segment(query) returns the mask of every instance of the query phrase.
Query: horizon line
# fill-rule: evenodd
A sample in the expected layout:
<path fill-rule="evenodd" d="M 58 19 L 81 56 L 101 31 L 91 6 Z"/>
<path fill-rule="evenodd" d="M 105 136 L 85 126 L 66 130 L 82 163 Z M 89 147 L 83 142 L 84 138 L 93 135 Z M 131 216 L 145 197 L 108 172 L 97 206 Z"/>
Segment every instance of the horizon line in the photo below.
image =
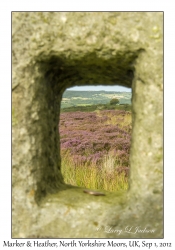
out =
<path fill-rule="evenodd" d="M 86 92 L 90 91 L 93 92 L 91 91 L 96 92 L 100 92 L 98 91 L 105 92 L 130 92 L 133 90 L 129 91 L 124 91 L 110 90 L 75 90 L 71 89 L 73 90 L 69 89 L 64 90 L 67 91 L 81 91 L 82 93 L 82 91 Z"/>

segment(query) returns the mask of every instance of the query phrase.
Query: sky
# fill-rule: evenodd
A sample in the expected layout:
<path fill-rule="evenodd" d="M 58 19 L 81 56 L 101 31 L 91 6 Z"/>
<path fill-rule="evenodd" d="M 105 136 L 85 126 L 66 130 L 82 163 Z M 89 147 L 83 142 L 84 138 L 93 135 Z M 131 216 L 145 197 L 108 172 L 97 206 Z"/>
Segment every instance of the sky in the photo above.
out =
<path fill-rule="evenodd" d="M 102 90 L 106 91 L 110 91 L 125 92 L 131 92 L 131 88 L 128 88 L 120 86 L 114 85 L 116 86 L 112 86 L 100 85 L 96 86 L 92 85 L 94 86 L 77 86 L 70 88 L 66 89 L 68 90 L 81 91 L 98 91 Z"/>

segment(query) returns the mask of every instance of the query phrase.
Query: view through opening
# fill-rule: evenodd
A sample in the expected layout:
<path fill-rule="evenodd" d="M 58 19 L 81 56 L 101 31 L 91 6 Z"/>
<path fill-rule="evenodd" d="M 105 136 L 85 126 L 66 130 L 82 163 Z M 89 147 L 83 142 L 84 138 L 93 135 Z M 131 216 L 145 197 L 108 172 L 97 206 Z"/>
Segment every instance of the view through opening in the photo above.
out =
<path fill-rule="evenodd" d="M 131 141 L 132 120 L 131 107 L 131 100 L 132 94 L 131 89 L 118 86 L 88 86 L 76 87 L 78 86 L 65 90 L 62 98 L 61 107 L 60 122 L 59 126 L 61 150 L 61 169 L 65 183 L 90 189 L 94 189 L 111 191 L 128 190 L 128 180 L 130 167 L 129 160 Z"/>

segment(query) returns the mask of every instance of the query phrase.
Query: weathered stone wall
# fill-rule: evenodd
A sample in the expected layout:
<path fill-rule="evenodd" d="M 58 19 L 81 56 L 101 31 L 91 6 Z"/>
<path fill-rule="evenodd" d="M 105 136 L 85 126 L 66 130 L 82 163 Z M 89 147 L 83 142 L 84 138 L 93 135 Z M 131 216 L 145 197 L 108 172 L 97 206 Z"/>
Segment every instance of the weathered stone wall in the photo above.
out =
<path fill-rule="evenodd" d="M 85 238 L 163 238 L 163 214 L 162 210 L 163 170 L 162 152 L 163 142 L 163 128 L 162 124 L 163 100 L 163 13 L 159 12 L 73 12 L 13 12 L 12 17 L 12 118 L 13 125 L 12 138 L 13 147 L 12 164 L 12 237 L 26 238 L 24 237 Z M 83 188 L 73 187 L 65 185 L 60 171 L 61 163 L 59 151 L 59 136 L 58 132 L 59 110 L 62 94 L 67 87 L 84 84 L 95 85 L 118 85 L 132 87 L 133 122 L 132 141 L 130 163 L 131 163 L 130 188 L 127 193 L 110 193 L 106 192 L 106 196 L 96 197 L 83 193 Z M 147 232 L 138 232 L 134 235 L 125 231 L 126 226 L 132 227 L 132 232 L 137 225 L 142 229 L 147 228 Z M 123 230 L 120 234 L 116 232 L 107 233 L 107 227 L 116 230 Z"/>

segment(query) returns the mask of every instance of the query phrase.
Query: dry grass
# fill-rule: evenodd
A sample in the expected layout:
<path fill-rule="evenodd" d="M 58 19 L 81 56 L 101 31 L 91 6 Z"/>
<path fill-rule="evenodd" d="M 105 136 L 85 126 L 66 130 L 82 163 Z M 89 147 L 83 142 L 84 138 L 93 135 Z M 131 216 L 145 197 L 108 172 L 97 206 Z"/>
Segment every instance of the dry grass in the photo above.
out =
<path fill-rule="evenodd" d="M 114 191 L 127 190 L 128 188 L 128 178 L 123 171 L 120 175 L 117 171 L 116 166 L 114 169 L 114 161 L 117 161 L 116 160 L 112 155 L 108 155 L 104 157 L 103 163 L 100 167 L 93 164 L 88 165 L 86 164 L 80 165 L 82 164 L 76 165 L 75 164 L 70 154 L 71 153 L 66 152 L 68 153 L 62 157 L 62 166 L 61 170 L 64 178 L 65 183 L 73 185 L 87 188 L 103 190 L 110 191 Z"/>
<path fill-rule="evenodd" d="M 131 126 L 132 120 L 132 118 L 131 113 L 126 113 L 128 114 L 124 116 L 120 115 L 116 116 L 113 116 L 109 114 L 109 115 L 107 116 L 111 118 L 110 122 L 109 120 L 105 123 L 108 124 L 114 124 L 112 125 L 118 124 L 120 128 L 121 128 L 125 126 L 129 126 L 127 125 Z"/>

